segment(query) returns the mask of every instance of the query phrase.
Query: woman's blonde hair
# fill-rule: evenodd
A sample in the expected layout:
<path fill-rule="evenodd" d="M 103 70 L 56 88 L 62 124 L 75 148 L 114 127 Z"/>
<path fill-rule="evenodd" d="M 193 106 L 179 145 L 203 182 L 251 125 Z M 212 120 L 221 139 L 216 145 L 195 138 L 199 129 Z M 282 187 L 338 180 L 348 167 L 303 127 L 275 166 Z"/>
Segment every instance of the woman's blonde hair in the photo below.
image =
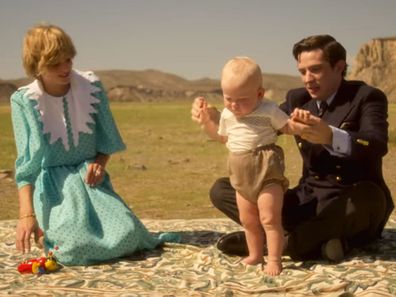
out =
<path fill-rule="evenodd" d="M 44 69 L 59 64 L 62 60 L 75 57 L 76 51 L 71 39 L 61 28 L 54 25 L 46 24 L 40 24 L 29 29 L 24 38 L 23 45 L 23 64 L 26 74 L 29 76 L 37 78 Z"/>

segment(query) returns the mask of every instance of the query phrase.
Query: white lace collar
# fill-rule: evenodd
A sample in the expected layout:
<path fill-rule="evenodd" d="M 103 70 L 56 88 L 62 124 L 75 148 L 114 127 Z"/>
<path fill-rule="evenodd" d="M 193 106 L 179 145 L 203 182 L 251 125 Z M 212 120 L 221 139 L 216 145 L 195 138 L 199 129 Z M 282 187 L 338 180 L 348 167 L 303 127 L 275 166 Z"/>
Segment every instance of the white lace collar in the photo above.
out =
<path fill-rule="evenodd" d="M 25 95 L 31 100 L 36 100 L 37 104 L 35 108 L 39 111 L 43 125 L 43 134 L 50 133 L 50 144 L 56 142 L 60 138 L 67 152 L 70 148 L 68 138 L 67 126 L 66 124 L 69 119 L 73 137 L 72 141 L 74 146 L 78 146 L 80 132 L 91 134 L 93 132 L 87 123 L 95 123 L 91 115 L 98 112 L 92 105 L 101 101 L 92 95 L 100 90 L 102 90 L 91 83 L 99 80 L 97 76 L 92 72 L 81 72 L 73 69 L 71 76 L 71 86 L 70 90 L 65 96 L 59 97 L 55 97 L 51 96 L 45 92 L 40 81 L 36 80 L 30 84 L 19 89 L 27 89 Z M 67 114 L 65 114 L 65 109 L 63 99 L 64 98 L 67 105 Z"/>

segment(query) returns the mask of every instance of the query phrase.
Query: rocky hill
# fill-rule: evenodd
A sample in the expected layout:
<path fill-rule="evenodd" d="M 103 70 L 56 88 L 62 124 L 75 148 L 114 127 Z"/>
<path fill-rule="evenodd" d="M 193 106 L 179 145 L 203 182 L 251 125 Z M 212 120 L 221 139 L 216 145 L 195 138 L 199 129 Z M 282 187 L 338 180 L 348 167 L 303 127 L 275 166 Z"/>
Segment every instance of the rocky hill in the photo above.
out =
<path fill-rule="evenodd" d="M 111 71 L 96 71 L 97 75 L 101 78 L 111 100 L 122 101 L 136 101 L 143 102 L 161 100 L 189 100 L 201 95 L 211 99 L 220 99 L 222 94 L 219 80 L 205 78 L 197 80 L 187 80 L 178 76 L 154 70 L 136 71 L 126 71 L 115 70 Z M 266 97 L 279 101 L 283 100 L 288 89 L 302 85 L 299 78 L 291 76 L 272 74 L 264 74 L 264 85 L 267 91 Z"/>
<path fill-rule="evenodd" d="M 122 70 L 108 70 L 106 71 L 95 71 L 102 81 L 110 99 L 116 101 L 132 101 L 139 102 L 183 100 L 190 100 L 200 95 L 205 96 L 210 100 L 221 100 L 221 92 L 219 80 L 205 78 L 197 80 L 187 80 L 181 77 L 171 74 L 155 70 L 134 71 Z M 285 97 L 287 90 L 301 85 L 299 77 L 275 74 L 264 74 L 264 85 L 266 89 L 266 97 L 278 101 L 282 101 Z M 19 87 L 30 82 L 25 78 L 16 80 L 0 81 L 0 102 L 8 102 L 10 95 Z"/>
<path fill-rule="evenodd" d="M 386 93 L 390 102 L 396 102 L 396 37 L 390 38 L 381 38 L 373 39 L 369 42 L 363 45 L 356 56 L 350 73 L 347 78 L 362 80 L 369 84 L 378 87 Z"/>
<path fill-rule="evenodd" d="M 109 70 L 105 71 L 95 71 L 102 81 L 110 99 L 116 101 L 131 101 L 140 102 L 182 100 L 190 100 L 199 95 L 206 96 L 209 100 L 221 99 L 221 92 L 219 80 L 205 78 L 198 80 L 187 80 L 176 75 L 154 70 L 135 71 L 123 70 Z M 396 37 L 390 38 L 376 38 L 363 45 L 356 56 L 347 78 L 362 80 L 383 90 L 387 95 L 390 102 L 396 102 Z M 283 100 L 287 91 L 292 88 L 302 86 L 300 79 L 296 76 L 273 74 L 264 74 L 264 86 L 266 90 L 266 97 L 279 102 Z M 0 102 L 8 102 L 11 94 L 20 86 L 30 82 L 26 77 L 16 80 L 0 80 Z"/>

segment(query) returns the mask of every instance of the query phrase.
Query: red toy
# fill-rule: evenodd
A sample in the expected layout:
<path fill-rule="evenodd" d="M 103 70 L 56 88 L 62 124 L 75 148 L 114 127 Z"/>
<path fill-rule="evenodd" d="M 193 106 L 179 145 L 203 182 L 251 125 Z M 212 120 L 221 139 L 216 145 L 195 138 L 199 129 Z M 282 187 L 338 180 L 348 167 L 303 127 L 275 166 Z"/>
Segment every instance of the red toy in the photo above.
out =
<path fill-rule="evenodd" d="M 34 258 L 23 261 L 22 263 L 18 265 L 18 271 L 21 273 L 25 273 L 42 274 L 51 272 L 56 271 L 59 267 L 54 257 L 52 252 L 49 252 L 47 257 Z"/>

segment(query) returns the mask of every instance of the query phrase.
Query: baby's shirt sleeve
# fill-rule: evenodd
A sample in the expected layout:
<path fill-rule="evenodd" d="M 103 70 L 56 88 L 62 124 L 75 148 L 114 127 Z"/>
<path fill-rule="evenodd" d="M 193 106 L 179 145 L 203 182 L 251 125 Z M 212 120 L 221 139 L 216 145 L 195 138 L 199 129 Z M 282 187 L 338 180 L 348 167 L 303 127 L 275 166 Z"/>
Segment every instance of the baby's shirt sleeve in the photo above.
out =
<path fill-rule="evenodd" d="M 226 109 L 223 109 L 223 110 L 220 117 L 219 124 L 218 132 L 217 133 L 221 136 L 227 136 L 227 131 L 225 118 L 226 114 Z"/>
<path fill-rule="evenodd" d="M 289 118 L 289 116 L 282 110 L 281 110 L 275 102 L 271 102 L 271 124 L 275 130 L 279 130 L 285 126 L 286 125 Z"/>

